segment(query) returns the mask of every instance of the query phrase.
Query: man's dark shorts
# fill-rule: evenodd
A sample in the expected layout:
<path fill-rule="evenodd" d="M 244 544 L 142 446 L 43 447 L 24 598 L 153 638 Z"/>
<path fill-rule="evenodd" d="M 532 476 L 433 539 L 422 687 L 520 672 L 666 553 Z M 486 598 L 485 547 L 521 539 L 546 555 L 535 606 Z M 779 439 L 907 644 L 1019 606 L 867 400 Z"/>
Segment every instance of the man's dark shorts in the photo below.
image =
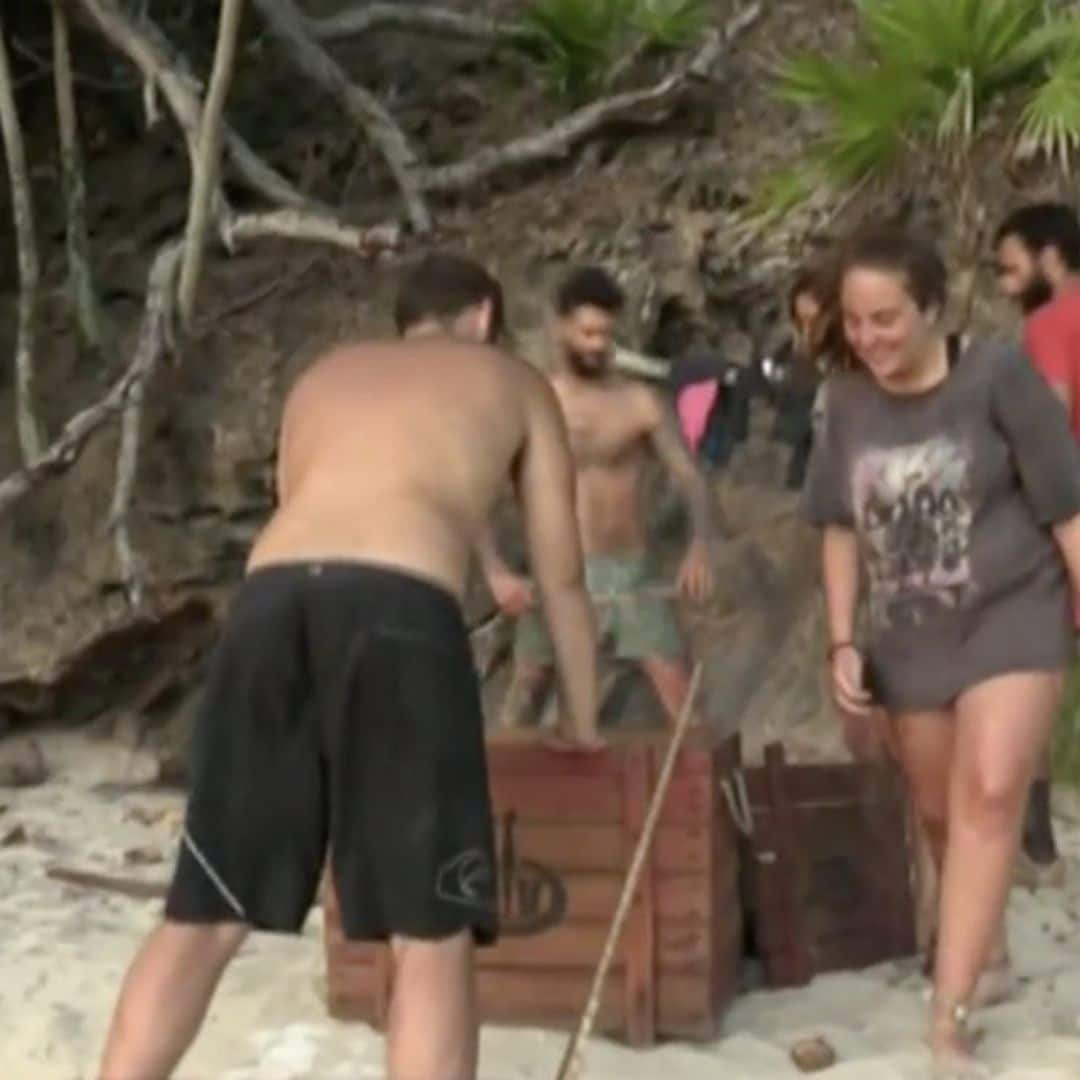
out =
<path fill-rule="evenodd" d="M 166 917 L 179 922 L 242 922 L 267 931 L 297 932 L 304 923 L 329 857 L 347 938 L 381 940 L 393 934 L 435 940 L 469 928 L 480 945 L 495 941 L 496 917 L 493 833 L 479 693 L 461 607 L 448 591 L 402 572 L 363 563 L 292 563 L 254 571 L 239 589 L 215 654 L 194 736 L 192 789 L 176 872 L 166 903 Z"/>

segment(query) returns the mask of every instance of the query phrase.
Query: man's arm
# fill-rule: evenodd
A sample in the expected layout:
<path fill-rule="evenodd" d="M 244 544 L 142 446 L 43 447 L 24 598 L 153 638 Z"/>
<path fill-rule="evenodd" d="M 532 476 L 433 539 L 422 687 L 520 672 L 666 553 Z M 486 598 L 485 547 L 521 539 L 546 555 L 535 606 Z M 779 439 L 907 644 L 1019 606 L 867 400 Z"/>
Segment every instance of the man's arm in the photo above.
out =
<path fill-rule="evenodd" d="M 517 490 L 522 506 L 532 569 L 553 644 L 562 708 L 563 734 L 582 744 L 594 743 L 597 737 L 596 634 L 592 607 L 584 583 L 584 563 L 575 506 L 576 475 L 565 424 L 559 404 L 547 380 L 534 371 L 521 372 L 526 384 L 527 437 L 516 472 Z"/>
<path fill-rule="evenodd" d="M 1064 405 L 1070 418 L 1072 414 L 1072 377 L 1069 341 L 1053 324 L 1034 316 L 1027 321 L 1024 334 L 1025 349 L 1035 366 Z"/>
<path fill-rule="evenodd" d="M 649 417 L 649 435 L 652 446 L 667 472 L 687 500 L 693 531 L 693 539 L 679 573 L 679 587 L 694 600 L 703 601 L 711 591 L 713 583 L 712 564 L 715 542 L 719 537 L 718 516 L 714 509 L 713 500 L 704 476 L 695 463 L 685 442 L 675 413 L 657 394 L 649 390 L 642 390 L 647 396 L 646 406 Z"/>
<path fill-rule="evenodd" d="M 484 527 L 474 543 L 474 549 L 485 580 L 500 610 L 505 614 L 515 618 L 519 617 L 535 605 L 534 591 L 530 581 L 527 577 L 514 571 L 499 553 L 494 524 L 489 521 Z"/>
<path fill-rule="evenodd" d="M 705 478 L 692 457 L 683 437 L 675 412 L 654 392 L 646 390 L 650 423 L 650 441 L 657 455 L 671 478 L 687 500 L 695 538 L 710 548 L 719 535 L 717 516 Z"/>

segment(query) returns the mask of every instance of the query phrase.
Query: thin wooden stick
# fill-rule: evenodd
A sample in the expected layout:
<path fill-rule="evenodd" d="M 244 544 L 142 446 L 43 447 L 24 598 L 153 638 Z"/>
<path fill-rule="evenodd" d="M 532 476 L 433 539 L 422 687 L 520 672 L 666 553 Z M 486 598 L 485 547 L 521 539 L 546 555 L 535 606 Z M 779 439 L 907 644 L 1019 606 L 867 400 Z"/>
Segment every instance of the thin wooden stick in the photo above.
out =
<path fill-rule="evenodd" d="M 590 1036 L 598 1009 L 601 995 L 625 919 L 629 911 L 641 872 L 645 862 L 674 770 L 676 759 L 693 715 L 702 679 L 703 665 L 699 660 L 694 667 L 689 686 L 644 823 L 612 922 L 601 958 L 595 973 L 585 1008 L 570 1040 L 556 1076 L 556 1080 L 581 1079 L 580 1049 Z"/>
<path fill-rule="evenodd" d="M 78 124 L 71 59 L 69 28 L 66 0 L 52 0 L 54 80 L 64 197 L 66 208 L 66 239 L 69 285 L 77 329 L 84 345 L 99 352 L 104 346 L 103 320 L 93 280 L 86 216 L 86 191 L 82 157 L 79 144 Z"/>
<path fill-rule="evenodd" d="M 222 115 L 233 71 L 236 47 L 244 0 L 222 0 L 216 48 L 209 89 L 200 117 L 186 232 L 184 255 L 180 273 L 179 306 L 185 328 L 190 329 L 192 325 L 197 285 L 201 270 L 204 245 L 212 200 L 217 189 L 220 152 Z"/>
<path fill-rule="evenodd" d="M 18 318 L 14 387 L 16 430 L 23 467 L 28 466 L 41 455 L 44 443 L 42 429 L 36 413 L 34 387 L 35 380 L 34 359 L 40 272 L 40 264 L 35 232 L 30 177 L 5 40 L 5 27 L 0 17 L 0 132 L 9 172 L 19 278 Z"/>

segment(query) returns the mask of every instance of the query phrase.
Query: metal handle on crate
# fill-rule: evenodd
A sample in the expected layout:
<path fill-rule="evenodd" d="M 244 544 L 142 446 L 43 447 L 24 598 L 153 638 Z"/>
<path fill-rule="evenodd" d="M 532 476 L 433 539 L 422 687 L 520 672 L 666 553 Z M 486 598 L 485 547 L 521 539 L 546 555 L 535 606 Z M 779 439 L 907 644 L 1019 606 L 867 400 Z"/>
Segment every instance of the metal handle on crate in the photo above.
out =
<path fill-rule="evenodd" d="M 729 778 L 722 781 L 721 786 L 733 821 L 739 831 L 745 836 L 751 836 L 754 830 L 752 813 L 744 774 L 741 769 L 734 769 Z"/>

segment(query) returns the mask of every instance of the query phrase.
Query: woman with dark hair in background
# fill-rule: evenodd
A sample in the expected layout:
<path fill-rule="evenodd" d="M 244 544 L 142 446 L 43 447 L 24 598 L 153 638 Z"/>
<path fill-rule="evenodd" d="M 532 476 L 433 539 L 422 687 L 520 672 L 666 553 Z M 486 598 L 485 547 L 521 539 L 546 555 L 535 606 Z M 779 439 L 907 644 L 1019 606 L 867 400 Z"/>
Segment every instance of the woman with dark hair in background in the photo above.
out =
<path fill-rule="evenodd" d="M 788 466 L 787 487 L 799 489 L 803 484 L 815 434 L 820 429 L 823 398 L 823 379 L 835 357 L 837 320 L 835 312 L 833 270 L 832 265 L 822 260 L 805 266 L 796 274 L 788 295 L 788 314 L 792 331 L 790 342 L 774 363 L 766 362 L 764 374 L 772 386 L 776 402 L 776 420 L 773 437 L 792 446 L 792 455 Z"/>
<path fill-rule="evenodd" d="M 1080 457 L 1064 416 L 1049 389 L 1015 348 L 982 342 L 951 347 L 941 323 L 947 288 L 945 266 L 932 246 L 898 229 L 861 232 L 842 253 L 837 275 L 843 332 L 855 363 L 829 377 L 821 437 L 815 441 L 804 496 L 806 516 L 823 530 L 823 570 L 830 640 L 828 659 L 836 702 L 848 714 L 870 717 L 876 704 L 889 714 L 896 747 L 941 878 L 930 1044 L 936 1062 L 953 1066 L 972 1063 L 972 1041 L 965 1025 L 983 971 L 1005 963 L 1004 914 L 1028 788 L 1048 738 L 1074 646 L 1069 579 L 1080 584 Z M 856 642 L 856 609 L 862 592 L 868 602 L 866 639 Z"/>

